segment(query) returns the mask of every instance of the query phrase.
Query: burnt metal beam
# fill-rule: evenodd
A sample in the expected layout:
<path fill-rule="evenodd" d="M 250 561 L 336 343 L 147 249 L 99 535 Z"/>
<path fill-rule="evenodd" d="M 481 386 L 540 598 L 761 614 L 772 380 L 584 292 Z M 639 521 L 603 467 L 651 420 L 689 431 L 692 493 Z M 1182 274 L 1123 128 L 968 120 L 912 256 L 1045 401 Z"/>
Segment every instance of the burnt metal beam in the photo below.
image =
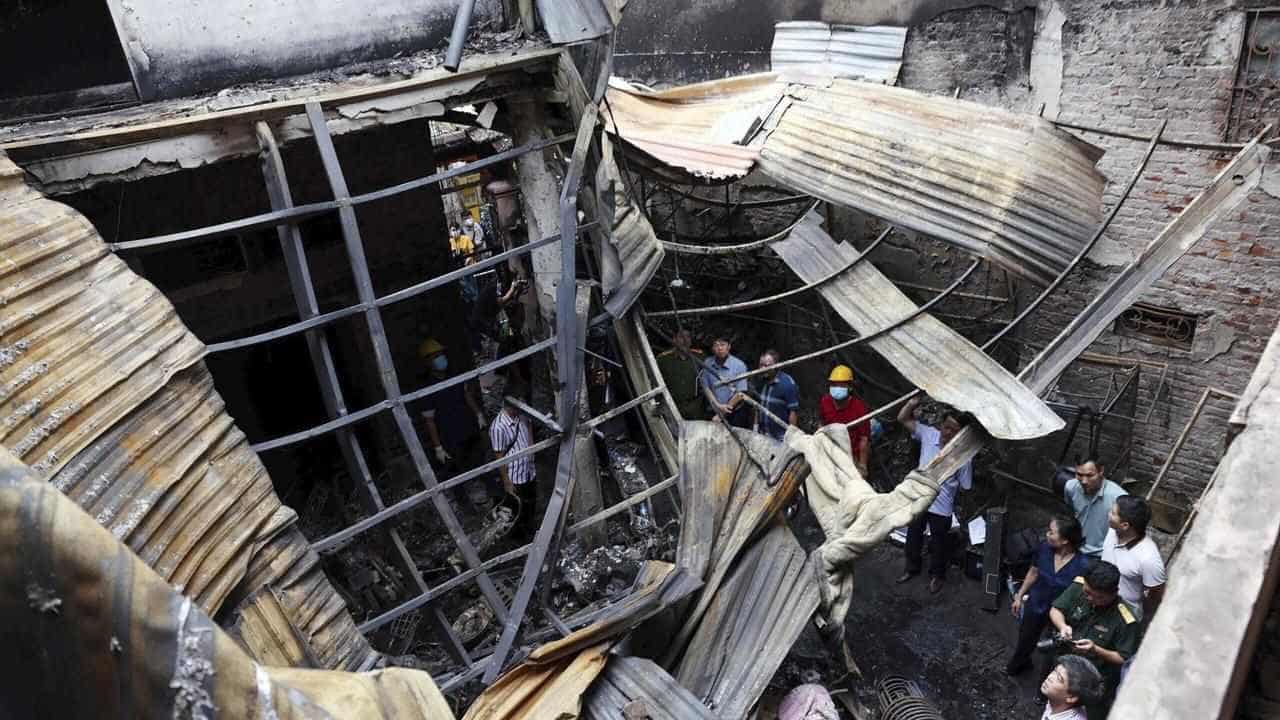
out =
<path fill-rule="evenodd" d="M 300 232 L 295 224 L 287 223 L 276 227 L 291 289 L 300 317 L 308 319 L 319 315 L 319 307 Z M 308 348 L 326 412 L 331 419 L 346 415 L 347 409 L 329 342 L 322 330 L 313 330 L 306 333 Z M 292 193 L 288 182 L 286 169 L 275 138 L 267 122 L 259 121 L 255 128 L 261 151 L 261 164 L 270 204 L 274 211 L 293 207 Z M 384 508 L 385 504 L 372 476 L 359 441 L 348 426 L 337 430 L 338 444 L 350 477 L 356 484 L 366 509 L 375 512 Z M 427 620 L 448 654 L 458 663 L 469 665 L 471 660 L 463 644 L 440 609 L 432 606 Z M 402 572 L 412 579 L 421 592 L 426 592 L 428 587 L 397 529 L 387 527 L 386 534 L 393 548 Z"/>
<path fill-rule="evenodd" d="M 391 197 L 457 177 L 474 173 L 481 169 L 506 162 L 525 154 L 568 142 L 574 138 L 574 134 L 565 134 L 551 138 L 542 139 L 448 170 L 379 190 L 338 200 L 324 201 L 256 215 L 192 230 L 129 241 L 107 244 L 112 251 L 151 250 L 163 247 L 172 247 L 222 236 L 272 228 L 283 222 L 296 222 L 336 210 L 342 215 L 344 209 Z M 307 106 L 317 105 L 314 101 Z"/>
<path fill-rule="evenodd" d="M 317 102 L 308 102 L 306 112 L 335 201 L 339 206 L 339 215 L 344 242 L 360 302 L 369 307 L 365 314 L 369 337 L 382 386 L 403 442 L 408 449 L 419 478 L 427 490 L 438 484 L 420 439 L 407 411 L 387 339 L 380 309 L 376 306 L 372 280 L 351 196 L 329 132 L 321 105 Z M 479 568 L 482 561 L 445 496 L 437 494 L 432 497 L 434 506 L 458 547 L 464 562 L 471 569 Z M 477 581 L 482 594 L 498 619 L 505 619 L 508 612 L 491 578 L 480 571 Z"/>
<path fill-rule="evenodd" d="M 679 476 L 675 475 L 651 486 L 645 490 L 630 496 L 621 502 L 577 522 L 567 528 L 565 532 L 569 534 L 575 534 L 586 528 L 600 523 L 636 505 L 641 504 L 655 495 L 671 488 L 678 480 Z"/>

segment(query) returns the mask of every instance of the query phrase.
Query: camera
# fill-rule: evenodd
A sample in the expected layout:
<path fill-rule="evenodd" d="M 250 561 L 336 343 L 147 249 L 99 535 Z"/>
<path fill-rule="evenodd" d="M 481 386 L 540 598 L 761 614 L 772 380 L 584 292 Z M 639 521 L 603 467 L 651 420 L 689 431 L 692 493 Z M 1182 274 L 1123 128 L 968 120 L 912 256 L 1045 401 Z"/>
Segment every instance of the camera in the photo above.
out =
<path fill-rule="evenodd" d="M 1036 650 L 1042 652 L 1053 652 L 1064 653 L 1069 652 L 1074 649 L 1074 641 L 1063 637 L 1060 633 L 1055 632 L 1052 636 L 1036 643 Z"/>

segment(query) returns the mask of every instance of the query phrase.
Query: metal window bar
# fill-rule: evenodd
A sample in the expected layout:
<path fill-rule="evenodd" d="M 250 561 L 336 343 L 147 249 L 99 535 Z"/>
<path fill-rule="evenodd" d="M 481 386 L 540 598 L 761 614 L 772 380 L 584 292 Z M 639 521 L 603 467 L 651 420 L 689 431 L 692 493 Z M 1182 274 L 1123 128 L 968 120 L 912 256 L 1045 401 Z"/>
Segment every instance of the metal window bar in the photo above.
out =
<path fill-rule="evenodd" d="M 339 207 L 339 218 L 348 257 L 360 302 L 370 307 L 365 313 L 369 337 L 374 349 L 374 357 L 386 397 L 392 404 L 392 412 L 403 443 L 408 449 L 421 482 L 429 489 L 438 483 L 405 406 L 384 328 L 380 310 L 374 303 L 375 299 L 371 277 L 353 204 L 320 103 L 313 101 L 306 104 L 306 114 L 336 203 Z M 478 569 L 482 561 L 446 498 L 437 493 L 432 498 L 435 508 L 458 547 L 464 562 L 471 569 Z M 482 570 L 476 580 L 485 599 L 499 620 L 506 620 L 507 610 L 491 578 Z M 563 243 L 572 247 L 576 243 Z"/>
<path fill-rule="evenodd" d="M 169 247 L 223 236 L 273 228 L 284 222 L 296 222 L 336 210 L 341 214 L 346 209 L 424 187 L 462 175 L 473 173 L 481 169 L 508 161 L 527 153 L 566 143 L 574 138 L 572 133 L 530 143 L 442 172 L 379 190 L 338 200 L 319 202 L 261 214 L 197 229 L 148 238 L 107 244 L 115 252 L 130 250 L 149 250 L 161 247 Z"/>
<path fill-rule="evenodd" d="M 293 295 L 300 316 L 305 319 L 319 315 L 319 307 L 300 232 L 295 223 L 278 225 L 277 231 Z M 326 412 L 332 419 L 347 414 L 347 409 L 329 342 L 323 332 L 312 330 L 305 336 Z M 282 157 L 270 127 L 264 122 L 258 122 L 255 127 L 261 150 L 262 171 L 272 210 L 282 210 L 293 206 L 292 195 Z M 356 483 L 364 504 L 369 511 L 376 512 L 386 506 L 369 469 L 360 442 L 348 426 L 337 430 L 338 444 L 350 477 Z M 428 614 L 428 620 L 435 635 L 456 662 L 469 666 L 471 659 L 463 644 L 440 609 L 432 606 Z M 428 587 L 397 528 L 387 528 L 386 535 L 394 549 L 401 571 L 411 578 L 421 592 L 426 592 Z"/>

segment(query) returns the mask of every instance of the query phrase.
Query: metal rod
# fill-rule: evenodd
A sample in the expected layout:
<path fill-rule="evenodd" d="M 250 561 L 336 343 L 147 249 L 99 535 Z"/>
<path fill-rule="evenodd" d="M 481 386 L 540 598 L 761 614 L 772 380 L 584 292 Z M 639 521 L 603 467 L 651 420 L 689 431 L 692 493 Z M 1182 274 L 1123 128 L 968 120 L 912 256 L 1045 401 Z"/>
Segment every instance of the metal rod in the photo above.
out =
<path fill-rule="evenodd" d="M 268 229 L 287 221 L 299 221 L 345 207 L 355 206 L 390 197 L 456 177 L 473 173 L 480 169 L 505 162 L 525 154 L 568 142 L 575 137 L 572 133 L 536 141 L 451 169 L 384 189 L 346 198 L 344 202 L 334 200 L 297 206 L 289 209 L 265 213 L 192 230 L 130 241 L 107 244 L 113 252 L 129 250 L 149 250 L 164 246 L 174 246 L 222 236 L 240 234 L 250 231 Z"/>
<path fill-rule="evenodd" d="M 1168 139 L 1161 137 L 1162 132 L 1153 137 L 1131 132 L 1110 130 L 1097 127 L 1074 123 L 1056 121 L 1051 121 L 1056 127 L 1139 141 L 1150 142 L 1155 141 L 1160 145 L 1185 148 L 1229 152 L 1237 152 L 1244 148 L 1246 144 L 1242 143 L 1226 143 Z"/>
<path fill-rule="evenodd" d="M 443 66 L 447 70 L 451 72 L 457 72 L 459 68 L 475 6 L 475 0 L 461 0 L 455 19 Z"/>
<path fill-rule="evenodd" d="M 551 347 L 554 343 L 554 338 L 533 345 L 462 374 L 447 379 L 392 400 L 385 400 L 361 410 L 341 416 L 335 419 L 308 429 L 252 445 L 251 449 L 259 453 L 294 444 L 317 437 L 364 420 L 380 412 L 390 409 L 395 405 L 409 403 L 518 361 L 527 356 Z"/>
<path fill-rule="evenodd" d="M 389 399 L 403 398 L 380 311 L 374 304 L 375 298 L 372 281 L 354 208 L 349 202 L 349 190 L 320 103 L 312 101 L 306 104 L 305 109 L 331 190 L 339 206 L 339 216 L 343 239 L 358 296 L 362 304 L 370 308 L 365 314 L 369 338 L 374 350 L 374 357 L 385 396 Z M 408 449 L 419 478 L 427 490 L 438 484 L 424 449 L 403 402 L 397 401 L 390 407 L 402 441 Z M 457 546 L 465 564 L 470 568 L 478 568 L 482 561 L 446 498 L 437 493 L 432 499 L 436 509 Z M 506 620 L 507 609 L 488 575 L 481 571 L 477 581 L 481 593 L 499 620 Z"/>
<path fill-rule="evenodd" d="M 732 304 L 646 313 L 649 318 L 679 317 L 723 313 L 747 309 L 774 303 L 818 288 L 838 278 L 864 261 L 888 236 L 894 228 L 890 227 L 879 235 L 871 245 L 854 259 L 842 267 L 810 283 L 770 296 Z"/>
<path fill-rule="evenodd" d="M 621 502 L 598 512 L 570 526 L 565 532 L 569 534 L 575 534 L 588 527 L 598 524 L 611 517 L 621 513 L 636 505 L 640 504 L 657 494 L 671 488 L 678 480 L 679 476 L 675 475 L 649 487 L 645 490 L 627 497 Z"/>
<path fill-rule="evenodd" d="M 1189 436 L 1191 429 L 1202 413 L 1211 395 L 1215 395 L 1232 399 L 1240 399 L 1237 395 L 1211 387 L 1205 387 L 1190 417 L 1180 433 L 1151 486 L 1145 496 L 1146 500 L 1151 500 L 1155 492 L 1163 481 L 1173 462 L 1181 450 Z"/>
<path fill-rule="evenodd" d="M 865 335 L 848 340 L 830 347 L 776 363 L 768 368 L 759 368 L 729 379 L 716 382 L 717 387 L 811 360 L 852 347 L 864 344 L 913 321 L 946 298 L 966 281 L 981 264 L 982 260 L 974 260 L 968 268 L 945 290 L 898 321 Z"/>
<path fill-rule="evenodd" d="M 735 245 L 696 245 L 662 241 L 663 248 L 668 251 L 684 254 L 721 255 L 732 254 L 750 251 L 762 248 L 786 238 L 803 219 L 807 214 L 818 206 L 821 201 L 815 200 L 808 209 L 786 228 L 764 239 L 747 243 Z"/>
<path fill-rule="evenodd" d="M 511 404 L 557 434 L 563 431 L 560 425 L 547 415 L 529 405 L 518 398 L 508 395 L 504 397 L 505 402 Z"/>
<path fill-rule="evenodd" d="M 1170 553 L 1170 563 L 1172 563 L 1174 555 L 1176 554 L 1200 507 L 1205 498 L 1213 487 L 1219 474 L 1222 465 L 1218 465 L 1215 469 L 1195 503 L 1191 507 L 1185 520 L 1181 527 L 1179 532 L 1174 541 Z"/>

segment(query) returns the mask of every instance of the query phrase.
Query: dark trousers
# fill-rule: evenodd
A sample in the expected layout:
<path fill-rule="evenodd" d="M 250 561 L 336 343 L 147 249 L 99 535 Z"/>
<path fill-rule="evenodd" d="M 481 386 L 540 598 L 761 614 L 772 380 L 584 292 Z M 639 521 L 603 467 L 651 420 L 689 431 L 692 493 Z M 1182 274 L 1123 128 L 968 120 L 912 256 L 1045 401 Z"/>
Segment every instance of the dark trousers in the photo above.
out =
<path fill-rule="evenodd" d="M 925 527 L 928 526 L 930 535 L 929 544 L 929 577 L 941 578 L 945 577 L 948 558 L 948 537 L 951 526 L 951 517 L 936 515 L 926 511 L 912 521 L 908 527 L 905 551 L 907 564 L 906 571 L 911 574 L 919 574 L 922 566 L 922 554 Z"/>
<path fill-rule="evenodd" d="M 1050 621 L 1047 613 L 1034 613 L 1024 607 L 1023 616 L 1020 623 L 1017 642 L 1012 656 L 1008 663 L 1009 668 L 1028 667 L 1032 665 L 1036 644 L 1040 639 L 1044 630 Z"/>
<path fill-rule="evenodd" d="M 532 539 L 536 533 L 541 518 L 537 511 L 538 488 L 536 478 L 526 483 L 514 485 L 515 494 L 520 499 L 520 513 L 516 526 L 516 530 L 528 539 Z"/>

